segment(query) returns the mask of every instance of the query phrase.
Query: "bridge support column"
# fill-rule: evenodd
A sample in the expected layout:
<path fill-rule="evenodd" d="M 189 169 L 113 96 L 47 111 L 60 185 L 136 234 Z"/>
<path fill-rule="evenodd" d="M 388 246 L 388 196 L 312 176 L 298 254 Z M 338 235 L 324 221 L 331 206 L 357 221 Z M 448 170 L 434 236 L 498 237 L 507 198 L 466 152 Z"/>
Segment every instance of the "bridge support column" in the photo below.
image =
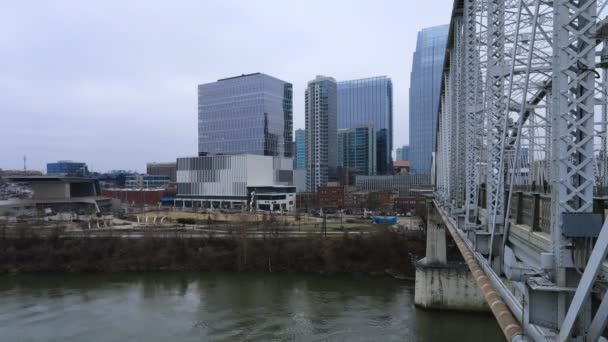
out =
<path fill-rule="evenodd" d="M 420 307 L 430 309 L 465 311 L 490 311 L 470 272 L 464 263 L 449 262 L 447 257 L 446 238 L 446 228 L 431 202 L 428 209 L 426 252 L 426 257 L 420 260 L 416 264 L 415 299 L 415 304 Z"/>
<path fill-rule="evenodd" d="M 446 230 L 445 226 L 442 222 L 438 221 L 436 217 L 429 217 L 427 224 L 426 254 L 425 260 L 429 263 L 434 264 L 447 264 L 446 234 Z"/>

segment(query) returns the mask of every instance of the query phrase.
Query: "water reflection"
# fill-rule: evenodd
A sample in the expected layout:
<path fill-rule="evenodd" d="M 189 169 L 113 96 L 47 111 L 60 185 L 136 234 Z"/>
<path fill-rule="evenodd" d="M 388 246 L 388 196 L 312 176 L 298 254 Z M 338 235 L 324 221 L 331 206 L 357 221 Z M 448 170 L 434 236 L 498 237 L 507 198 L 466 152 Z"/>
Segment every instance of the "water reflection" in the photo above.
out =
<path fill-rule="evenodd" d="M 443 341 L 447 340 L 454 341 L 504 341 L 505 339 L 494 318 L 491 314 L 472 313 L 468 314 L 449 312 L 442 312 L 427 310 L 416 308 L 416 321 L 418 341 Z"/>

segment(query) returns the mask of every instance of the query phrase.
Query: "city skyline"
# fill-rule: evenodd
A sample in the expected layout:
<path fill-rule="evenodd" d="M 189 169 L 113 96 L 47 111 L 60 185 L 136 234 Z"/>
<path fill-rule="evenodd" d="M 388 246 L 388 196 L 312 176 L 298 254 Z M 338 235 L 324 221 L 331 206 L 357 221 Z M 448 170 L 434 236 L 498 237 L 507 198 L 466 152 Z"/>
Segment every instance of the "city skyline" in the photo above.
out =
<path fill-rule="evenodd" d="M 0 14 L 0 283 L 1 340 L 79 342 L 89 336 L 99 340 L 188 341 L 272 341 L 295 340 L 328 341 L 608 341 L 608 27 L 608 0 L 510 1 L 482 0 L 438 0 L 425 2 L 353 0 L 290 2 L 276 0 L 130 1 L 27 0 L 5 3 Z"/>
<path fill-rule="evenodd" d="M 318 74 L 328 74 L 339 80 L 357 79 L 374 75 L 388 75 L 393 79 L 395 104 L 395 147 L 407 143 L 407 94 L 410 65 L 415 43 L 415 32 L 423 27 L 448 23 L 451 9 L 450 3 L 408 3 L 389 1 L 380 6 L 373 2 L 340 2 L 322 3 L 324 11 L 319 13 L 314 3 L 305 5 L 279 2 L 257 3 L 196 2 L 185 1 L 178 4 L 146 4 L 134 2 L 70 3 L 61 1 L 30 6 L 25 2 L 12 3 L 0 12 L 0 51 L 3 57 L 0 103 L 5 131 L 0 137 L 0 146 L 5 147 L 0 157 L 0 169 L 23 169 L 23 155 L 26 155 L 28 169 L 44 170 L 47 161 L 70 159 L 86 162 L 91 170 L 100 172 L 116 169 L 132 169 L 143 172 L 147 162 L 173 160 L 178 157 L 195 155 L 197 151 L 196 104 L 197 85 L 230 76 L 258 72 L 269 74 L 293 84 L 294 110 L 294 129 L 304 128 L 304 92 L 306 82 Z M 372 24 L 359 27 L 349 24 L 364 21 Z M 37 89 L 45 89 L 32 100 L 31 93 Z M 310 51 L 323 51 L 323 57 L 313 55 Z"/>

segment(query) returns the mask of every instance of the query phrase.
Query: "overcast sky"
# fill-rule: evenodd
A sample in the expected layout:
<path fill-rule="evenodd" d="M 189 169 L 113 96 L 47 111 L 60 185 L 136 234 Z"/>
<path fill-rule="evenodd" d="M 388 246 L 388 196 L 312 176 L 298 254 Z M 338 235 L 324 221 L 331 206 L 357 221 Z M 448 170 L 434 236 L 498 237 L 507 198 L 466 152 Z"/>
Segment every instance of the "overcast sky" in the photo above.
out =
<path fill-rule="evenodd" d="M 409 78 L 417 31 L 425 27 L 449 23 L 452 0 L 381 0 L 235 1 L 221 0 L 163 1 L 58 1 L 21 0 L 3 2 L 0 22 L 0 169 L 21 169 L 26 154 L 28 169 L 44 170 L 47 162 L 68 159 L 87 162 L 91 170 L 130 169 L 144 171 L 147 161 L 167 161 L 197 153 L 197 84 L 246 73 L 263 72 L 294 84 L 294 128 L 304 128 L 303 100 L 306 82 L 319 74 L 334 76 L 338 81 L 382 75 L 392 77 L 394 90 L 394 148 L 408 142 L 408 98 Z"/>

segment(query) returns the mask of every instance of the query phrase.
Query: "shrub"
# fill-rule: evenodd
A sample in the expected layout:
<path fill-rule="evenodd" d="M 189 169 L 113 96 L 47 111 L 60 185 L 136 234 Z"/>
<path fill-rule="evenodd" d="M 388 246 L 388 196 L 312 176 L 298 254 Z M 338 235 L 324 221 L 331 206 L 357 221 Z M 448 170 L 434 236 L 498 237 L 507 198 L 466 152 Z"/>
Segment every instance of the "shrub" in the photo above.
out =
<path fill-rule="evenodd" d="M 182 224 L 195 224 L 196 222 L 197 221 L 193 218 L 178 218 L 177 221 L 177 223 Z"/>

